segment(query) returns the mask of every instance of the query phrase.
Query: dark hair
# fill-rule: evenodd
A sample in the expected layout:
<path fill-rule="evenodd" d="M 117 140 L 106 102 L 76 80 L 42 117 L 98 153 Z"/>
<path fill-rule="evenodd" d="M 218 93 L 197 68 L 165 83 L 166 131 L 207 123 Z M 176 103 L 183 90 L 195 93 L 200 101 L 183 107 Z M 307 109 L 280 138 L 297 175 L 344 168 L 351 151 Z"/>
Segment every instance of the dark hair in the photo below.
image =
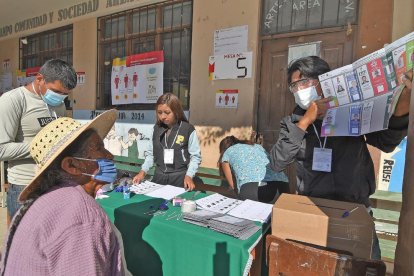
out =
<path fill-rule="evenodd" d="M 292 80 L 292 75 L 295 71 L 299 71 L 301 76 L 304 77 L 314 79 L 318 79 L 318 76 L 327 72 L 330 71 L 330 67 L 326 61 L 317 56 L 307 56 L 309 57 L 304 57 L 296 60 L 290 64 L 287 71 L 288 79 L 288 84 L 290 84 Z"/>
<path fill-rule="evenodd" d="M 85 157 L 87 142 L 86 141 L 97 131 L 90 129 L 83 133 L 73 142 L 58 156 L 44 173 L 42 178 L 39 178 L 40 184 L 28 197 L 16 214 L 9 229 L 9 231 L 5 245 L 4 253 L 0 265 L 0 275 L 3 276 L 5 272 L 9 250 L 15 233 L 19 224 L 26 213 L 31 206 L 37 199 L 51 188 L 60 184 L 66 179 L 70 179 L 70 176 L 61 169 L 61 163 L 64 157 L 73 156 Z"/>
<path fill-rule="evenodd" d="M 137 137 L 139 133 L 137 129 L 135 128 L 131 128 L 130 130 L 129 128 L 128 134 L 135 134 Z"/>
<path fill-rule="evenodd" d="M 236 144 L 246 144 L 250 145 L 254 144 L 250 141 L 246 140 L 240 140 L 234 136 L 228 136 L 224 138 L 223 138 L 219 145 L 220 156 L 219 161 L 220 162 L 225 151 L 232 146 Z"/>
<path fill-rule="evenodd" d="M 156 112 L 159 105 L 167 104 L 166 105 L 171 109 L 174 114 L 175 118 L 178 122 L 183 121 L 188 122 L 188 121 L 185 115 L 180 101 L 177 96 L 171 93 L 165 93 L 158 98 L 156 105 Z M 158 125 L 162 125 L 162 124 L 157 115 L 157 123 Z"/>
<path fill-rule="evenodd" d="M 76 73 L 74 69 L 71 65 L 64 61 L 59 59 L 52 59 L 45 62 L 43 66 L 40 68 L 39 72 L 44 78 L 45 82 L 49 82 L 60 81 L 66 89 L 71 90 L 75 88 L 77 84 L 77 77 Z"/>

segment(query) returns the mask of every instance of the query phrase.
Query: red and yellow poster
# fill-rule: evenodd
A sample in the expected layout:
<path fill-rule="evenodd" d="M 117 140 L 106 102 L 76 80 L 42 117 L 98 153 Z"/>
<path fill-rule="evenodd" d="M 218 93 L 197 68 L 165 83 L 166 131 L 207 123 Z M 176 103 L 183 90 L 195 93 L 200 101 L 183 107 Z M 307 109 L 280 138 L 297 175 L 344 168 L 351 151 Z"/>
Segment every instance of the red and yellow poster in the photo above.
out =
<path fill-rule="evenodd" d="M 111 82 L 112 104 L 114 105 L 140 103 L 155 103 L 159 96 L 163 94 L 163 78 L 164 56 L 163 51 L 154 51 L 115 59 L 114 58 L 112 66 Z"/>

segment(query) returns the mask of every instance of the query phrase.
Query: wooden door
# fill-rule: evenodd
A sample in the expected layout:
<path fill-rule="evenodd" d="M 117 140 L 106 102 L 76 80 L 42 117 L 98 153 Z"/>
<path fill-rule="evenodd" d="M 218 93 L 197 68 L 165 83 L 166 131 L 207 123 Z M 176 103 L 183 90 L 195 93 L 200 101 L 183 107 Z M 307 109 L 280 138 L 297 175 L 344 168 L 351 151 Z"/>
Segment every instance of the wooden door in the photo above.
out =
<path fill-rule="evenodd" d="M 257 129 L 263 136 L 263 143 L 265 148 L 269 150 L 277 140 L 279 133 L 281 119 L 292 112 L 294 108 L 294 97 L 288 92 L 287 87 L 288 47 L 290 45 L 312 42 L 321 41 L 321 55 L 329 64 L 332 69 L 348 64 L 352 63 L 352 43 L 353 45 L 352 35 L 347 36 L 346 31 L 333 31 L 326 33 L 320 33 L 280 38 L 281 39 L 264 40 L 262 46 L 261 76 L 257 115 Z"/>
<path fill-rule="evenodd" d="M 263 146 L 269 151 L 278 138 L 280 129 L 280 120 L 293 111 L 295 105 L 294 98 L 287 89 L 288 46 L 298 44 L 321 41 L 321 57 L 327 61 L 332 69 L 351 63 L 353 60 L 353 32 L 347 34 L 346 30 L 339 30 L 336 28 L 322 31 L 303 32 L 298 35 L 289 36 L 286 34 L 279 38 L 268 40 L 263 40 L 262 47 L 261 74 L 257 114 L 257 129 L 263 136 Z M 291 182 L 295 182 L 292 170 L 288 170 L 288 174 Z"/>

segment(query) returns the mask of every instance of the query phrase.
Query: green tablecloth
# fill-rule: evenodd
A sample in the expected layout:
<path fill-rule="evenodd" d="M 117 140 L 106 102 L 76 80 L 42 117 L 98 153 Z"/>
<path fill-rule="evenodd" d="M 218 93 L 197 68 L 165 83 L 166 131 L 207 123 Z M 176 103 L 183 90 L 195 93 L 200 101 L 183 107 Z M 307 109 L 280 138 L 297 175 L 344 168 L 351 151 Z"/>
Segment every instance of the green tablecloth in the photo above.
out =
<path fill-rule="evenodd" d="M 157 207 L 165 200 L 141 195 L 131 195 L 131 199 L 123 199 L 122 193 L 111 192 L 107 199 L 98 199 L 99 203 L 122 234 L 124 245 L 126 262 L 129 270 L 134 275 L 148 275 L 152 276 L 163 275 L 195 275 L 199 276 L 204 275 L 224 276 L 233 275 L 238 276 L 248 274 L 252 259 L 249 253 L 261 239 L 263 232 L 259 231 L 247 240 L 243 241 L 202 227 L 183 222 L 175 219 L 166 220 L 171 214 L 180 212 L 180 207 L 174 207 L 169 203 L 169 209 L 163 216 L 155 216 L 144 214 L 150 210 L 152 205 Z M 194 192 L 186 193 L 184 197 L 191 197 Z M 207 195 L 200 194 L 195 198 L 200 198 Z"/>

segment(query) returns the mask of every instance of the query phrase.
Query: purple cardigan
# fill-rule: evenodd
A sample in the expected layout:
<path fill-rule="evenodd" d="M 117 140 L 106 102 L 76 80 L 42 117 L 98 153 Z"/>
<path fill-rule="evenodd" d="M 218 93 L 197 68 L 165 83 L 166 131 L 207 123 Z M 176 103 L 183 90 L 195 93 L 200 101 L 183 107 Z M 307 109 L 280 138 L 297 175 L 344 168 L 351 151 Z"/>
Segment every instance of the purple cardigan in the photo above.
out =
<path fill-rule="evenodd" d="M 76 184 L 65 184 L 65 186 L 56 187 L 36 200 L 26 213 L 18 226 L 11 245 L 4 275 L 88 275 L 124 275 L 120 246 L 106 214 L 93 198 L 85 192 L 81 186 Z"/>

